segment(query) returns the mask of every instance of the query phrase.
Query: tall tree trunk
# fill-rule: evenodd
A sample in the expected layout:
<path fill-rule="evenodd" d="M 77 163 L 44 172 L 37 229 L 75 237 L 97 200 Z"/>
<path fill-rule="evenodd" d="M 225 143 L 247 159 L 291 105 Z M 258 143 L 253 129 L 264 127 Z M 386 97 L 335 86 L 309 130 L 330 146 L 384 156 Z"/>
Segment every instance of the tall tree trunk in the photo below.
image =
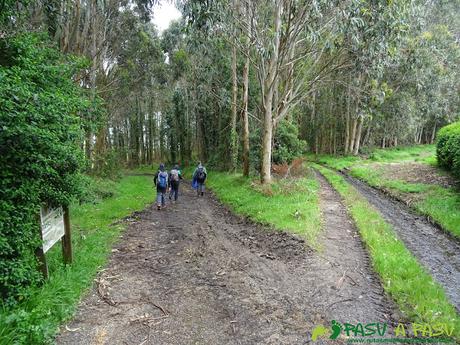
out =
<path fill-rule="evenodd" d="M 264 122 L 264 130 L 262 144 L 262 155 L 261 178 L 263 184 L 271 183 L 271 168 L 272 148 L 273 126 L 273 105 L 274 87 L 277 85 L 276 80 L 278 77 L 277 73 L 281 28 L 281 19 L 282 1 L 278 0 L 275 4 L 276 8 L 274 22 L 274 30 L 273 53 L 270 59 L 267 74 L 264 83 L 264 92 L 265 94 L 263 98 Z"/>
<path fill-rule="evenodd" d="M 233 37 L 231 57 L 232 83 L 232 99 L 231 110 L 230 133 L 230 167 L 233 172 L 237 169 L 238 155 L 238 139 L 236 127 L 237 119 L 237 110 L 238 90 L 237 67 L 237 49 L 236 45 L 237 35 L 237 30 L 235 26 L 233 29 Z M 233 11 L 238 15 L 239 9 L 238 0 L 233 0 L 232 3 Z"/>
<path fill-rule="evenodd" d="M 348 152 L 351 153 L 355 152 L 354 151 L 354 146 L 356 137 L 357 123 L 358 122 L 356 118 L 354 116 L 351 123 L 351 136 L 350 136 Z"/>
<path fill-rule="evenodd" d="M 96 19 L 97 5 L 96 0 L 92 0 L 91 3 L 91 56 L 92 62 L 90 74 L 90 83 L 92 99 L 95 100 L 96 96 L 96 73 L 98 64 L 97 63 L 97 40 Z M 91 126 L 88 126 L 86 137 L 86 158 L 91 162 L 92 140 L 93 134 L 91 130 Z M 92 115 L 89 121 L 93 121 L 95 120 Z M 95 109 L 92 110 L 95 111 Z"/>
<path fill-rule="evenodd" d="M 435 139 L 436 131 L 437 127 L 437 123 L 435 121 L 431 135 L 430 142 L 430 144 L 433 144 Z"/>
<path fill-rule="evenodd" d="M 232 50 L 232 96 L 231 117 L 230 140 L 231 167 L 232 171 L 235 171 L 237 167 L 238 153 L 238 139 L 236 131 L 237 111 L 237 96 L 238 92 L 237 77 L 237 54 L 236 47 L 237 46 L 233 45 Z"/>
<path fill-rule="evenodd" d="M 334 123 L 333 128 L 334 137 L 333 138 L 333 154 L 336 155 L 337 153 L 337 125 L 338 124 Z"/>
<path fill-rule="evenodd" d="M 131 126 L 129 118 L 126 118 L 125 125 L 125 146 L 124 144 L 125 150 L 126 162 L 127 166 L 130 166 L 131 162 L 130 150 L 131 148 Z"/>
<path fill-rule="evenodd" d="M 144 122 L 144 115 L 142 107 L 140 102 L 139 101 L 138 116 L 138 126 L 139 146 L 139 153 L 138 153 L 140 158 L 139 161 L 142 164 L 146 163 L 145 162 L 145 156 L 144 135 L 144 130 L 143 126 Z"/>
<path fill-rule="evenodd" d="M 350 142 L 350 107 L 351 91 L 350 80 L 349 83 L 348 87 L 347 104 L 346 114 L 345 131 L 345 136 L 344 155 L 348 154 L 349 150 Z M 351 81 L 351 76 L 350 79 Z"/>
<path fill-rule="evenodd" d="M 356 136 L 353 150 L 353 154 L 356 155 L 358 154 L 360 146 L 361 132 L 362 134 L 363 117 L 361 116 L 359 116 L 357 122 L 358 122 L 358 126 Z"/>
<path fill-rule="evenodd" d="M 370 137 L 372 125 L 372 122 L 370 122 L 367 127 L 366 132 L 366 133 L 362 142 L 363 144 L 363 146 L 365 146 L 369 144 Z"/>
<path fill-rule="evenodd" d="M 243 111 L 242 109 L 243 130 L 243 176 L 249 176 L 249 153 L 250 148 L 249 137 L 249 128 L 248 105 L 249 79 L 249 68 L 250 64 L 249 53 L 249 48 L 247 52 L 248 55 L 246 59 L 243 71 Z M 249 30 L 249 36 L 250 34 L 250 28 Z"/>
<path fill-rule="evenodd" d="M 264 101 L 265 106 L 268 107 L 264 111 L 264 128 L 262 146 L 262 158 L 261 175 L 262 183 L 271 183 L 271 167 L 272 145 L 272 134 L 273 130 L 272 115 L 272 106 L 273 90 L 267 96 Z"/>
<path fill-rule="evenodd" d="M 312 99 L 311 120 L 311 124 L 310 129 L 311 127 L 311 133 L 310 137 L 312 150 L 316 154 L 318 154 L 318 128 L 316 118 L 316 92 L 313 92 Z"/>
<path fill-rule="evenodd" d="M 421 144 L 423 134 L 424 130 L 424 129 L 422 126 L 419 133 L 418 141 L 417 139 L 417 144 Z"/>

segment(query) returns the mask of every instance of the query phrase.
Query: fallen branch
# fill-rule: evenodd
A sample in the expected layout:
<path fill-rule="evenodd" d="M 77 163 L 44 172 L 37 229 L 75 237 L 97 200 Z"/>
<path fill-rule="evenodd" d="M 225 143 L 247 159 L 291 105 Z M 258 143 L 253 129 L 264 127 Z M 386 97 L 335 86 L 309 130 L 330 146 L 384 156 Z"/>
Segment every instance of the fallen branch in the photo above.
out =
<path fill-rule="evenodd" d="M 151 301 L 150 302 L 151 304 L 162 311 L 165 316 L 168 315 L 168 314 L 162 306 L 158 305 Z"/>
<path fill-rule="evenodd" d="M 350 298 L 349 298 L 347 299 L 336 301 L 328 305 L 327 309 L 328 309 L 332 306 L 336 304 L 341 303 L 352 301 L 354 300 Z"/>

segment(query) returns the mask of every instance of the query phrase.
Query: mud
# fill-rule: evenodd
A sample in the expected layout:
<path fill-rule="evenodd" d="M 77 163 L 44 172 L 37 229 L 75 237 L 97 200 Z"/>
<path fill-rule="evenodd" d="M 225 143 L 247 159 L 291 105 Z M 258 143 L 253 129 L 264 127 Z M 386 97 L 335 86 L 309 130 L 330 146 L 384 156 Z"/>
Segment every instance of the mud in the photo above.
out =
<path fill-rule="evenodd" d="M 311 344 L 311 330 L 319 323 L 329 327 L 331 319 L 343 322 L 388 322 L 399 317 L 392 304 L 386 297 L 379 281 L 370 268 L 369 261 L 356 230 L 348 217 L 339 197 L 322 178 L 321 197 L 325 230 L 321 241 L 323 249 L 319 252 L 312 251 L 300 237 L 259 226 L 234 215 L 209 194 L 200 199 L 185 185 L 179 203 L 159 212 L 152 206 L 126 220 L 129 225 L 123 237 L 113 250 L 109 264 L 98 276 L 97 281 L 88 295 L 81 303 L 74 320 L 65 327 L 57 338 L 57 344 L 291 344 Z M 318 340 L 314 344 L 345 344 L 343 339 L 338 341 Z"/>
<path fill-rule="evenodd" d="M 451 176 L 446 173 L 441 173 L 438 168 L 426 164 L 418 163 L 414 163 L 397 163 L 373 164 L 376 169 L 381 169 L 384 178 L 392 180 L 400 180 L 412 183 L 434 184 L 446 188 L 453 188 L 458 187 L 458 182 Z"/>
<path fill-rule="evenodd" d="M 460 311 L 460 243 L 451 236 L 445 233 L 429 222 L 422 216 L 414 215 L 407 206 L 400 202 L 393 200 L 380 191 L 373 188 L 363 182 L 348 175 L 343 175 L 381 214 L 386 221 L 392 225 L 397 235 L 425 268 L 444 289 L 447 296 L 459 313 Z"/>

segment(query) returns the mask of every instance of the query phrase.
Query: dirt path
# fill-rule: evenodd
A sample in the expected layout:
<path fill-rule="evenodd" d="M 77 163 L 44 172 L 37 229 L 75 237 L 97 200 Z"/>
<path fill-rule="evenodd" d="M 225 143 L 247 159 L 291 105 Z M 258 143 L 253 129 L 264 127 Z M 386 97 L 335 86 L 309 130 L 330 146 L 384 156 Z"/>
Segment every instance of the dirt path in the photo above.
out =
<path fill-rule="evenodd" d="M 363 182 L 344 174 L 346 179 L 364 195 L 371 204 L 379 210 L 385 220 L 392 225 L 398 236 L 426 269 L 443 288 L 446 294 L 459 313 L 460 311 L 460 243 L 447 234 L 441 231 L 421 217 L 413 214 L 406 205 L 390 199 L 381 192 L 369 186 Z"/>
<path fill-rule="evenodd" d="M 378 280 L 369 267 L 369 260 L 338 196 L 323 179 L 321 196 L 326 230 L 323 241 L 324 251 L 315 254 L 299 237 L 258 226 L 233 215 L 209 194 L 198 199 L 187 186 L 179 203 L 171 206 L 166 210 L 156 211 L 153 206 L 133 216 L 121 242 L 115 248 L 108 266 L 99 276 L 99 290 L 96 285 L 81 304 L 75 318 L 57 338 L 59 344 L 309 344 L 313 327 L 320 324 L 328 326 L 333 319 L 343 322 L 385 322 L 395 317 L 392 305 L 385 297 Z M 314 344 L 339 344 L 343 342 L 320 340 Z"/>

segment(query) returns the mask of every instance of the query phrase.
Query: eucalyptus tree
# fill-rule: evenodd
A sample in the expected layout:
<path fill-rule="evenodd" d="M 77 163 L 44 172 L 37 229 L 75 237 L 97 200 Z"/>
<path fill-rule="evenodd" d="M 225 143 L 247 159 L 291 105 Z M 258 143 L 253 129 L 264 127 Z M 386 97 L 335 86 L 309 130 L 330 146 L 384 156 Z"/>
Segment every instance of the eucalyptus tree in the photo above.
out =
<path fill-rule="evenodd" d="M 314 92 L 324 81 L 330 73 L 345 66 L 346 60 L 342 59 L 344 49 L 335 43 L 338 34 L 337 23 L 346 7 L 343 3 L 339 4 L 329 1 L 286 1 L 277 0 L 264 4 L 257 4 L 253 30 L 252 30 L 255 42 L 255 66 L 259 80 L 261 91 L 261 108 L 263 112 L 263 132 L 261 177 L 263 184 L 271 181 L 272 140 L 273 131 L 281 120 L 301 102 L 311 96 Z"/>

